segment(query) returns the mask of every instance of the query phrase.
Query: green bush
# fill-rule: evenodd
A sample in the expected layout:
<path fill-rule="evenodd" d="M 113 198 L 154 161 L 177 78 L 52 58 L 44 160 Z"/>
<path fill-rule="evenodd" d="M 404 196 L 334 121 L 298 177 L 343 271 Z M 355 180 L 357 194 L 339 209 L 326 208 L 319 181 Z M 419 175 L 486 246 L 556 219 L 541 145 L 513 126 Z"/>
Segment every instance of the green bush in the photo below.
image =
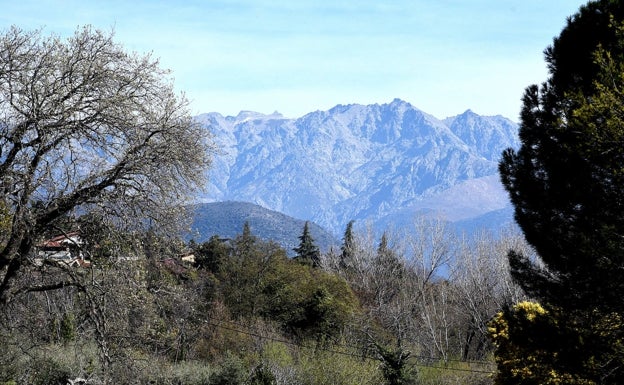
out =
<path fill-rule="evenodd" d="M 247 371 L 241 359 L 232 355 L 228 355 L 222 363 L 220 367 L 210 380 L 210 385 L 243 385 L 247 377 Z"/>
<path fill-rule="evenodd" d="M 343 354 L 325 351 L 320 351 L 316 353 L 306 350 L 300 355 L 298 368 L 299 374 L 299 380 L 302 385 L 376 385 L 383 384 L 383 379 L 377 362 L 373 360 L 360 358 L 355 355 Z"/>
<path fill-rule="evenodd" d="M 75 340 L 76 336 L 76 332 L 75 317 L 73 313 L 67 313 L 66 311 L 63 315 L 60 326 L 60 335 L 62 343 L 68 343 Z"/>
<path fill-rule="evenodd" d="M 254 369 L 251 377 L 249 381 L 250 385 L 276 385 L 276 377 L 268 367 L 262 364 L 260 364 Z"/>
<path fill-rule="evenodd" d="M 175 385 L 179 384 L 192 385 L 212 385 L 211 379 L 214 374 L 214 368 L 204 363 L 198 362 L 182 362 L 179 364 L 167 366 L 167 370 L 163 371 L 159 384 L 166 385 Z"/>
<path fill-rule="evenodd" d="M 34 365 L 33 370 L 28 377 L 27 383 L 33 385 L 66 385 L 68 381 L 67 380 L 72 378 L 72 372 L 69 366 L 59 362 L 51 358 L 45 358 L 33 363 Z"/>
<path fill-rule="evenodd" d="M 263 301 L 266 305 L 262 310 L 263 316 L 278 322 L 288 331 L 301 338 L 307 337 L 319 340 L 330 339 L 338 335 L 349 322 L 354 314 L 359 308 L 356 298 L 345 280 L 339 277 L 289 260 L 276 260 L 270 271 L 266 274 L 262 291 Z"/>

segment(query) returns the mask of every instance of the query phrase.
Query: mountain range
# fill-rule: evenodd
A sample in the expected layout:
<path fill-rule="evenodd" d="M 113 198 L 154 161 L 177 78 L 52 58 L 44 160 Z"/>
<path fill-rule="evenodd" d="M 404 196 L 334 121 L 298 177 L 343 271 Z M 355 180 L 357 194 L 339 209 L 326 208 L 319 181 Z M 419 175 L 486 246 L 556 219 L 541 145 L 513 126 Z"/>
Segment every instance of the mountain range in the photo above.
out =
<path fill-rule="evenodd" d="M 210 181 L 206 191 L 199 199 L 203 202 L 238 201 L 248 202 L 304 220 L 313 221 L 336 235 L 341 234 L 349 220 L 371 223 L 377 229 L 406 225 L 416 215 L 434 215 L 469 227 L 470 220 L 479 223 L 488 216 L 501 221 L 511 220 L 509 201 L 499 181 L 496 165 L 504 148 L 518 147 L 517 124 L 501 116 L 481 116 L 469 110 L 454 117 L 439 119 L 402 100 L 396 99 L 388 104 L 355 105 L 338 105 L 326 111 L 316 111 L 292 120 L 277 113 L 267 115 L 243 110 L 236 116 L 224 116 L 215 112 L 200 115 L 195 118 L 211 132 L 218 149 L 210 174 Z"/>

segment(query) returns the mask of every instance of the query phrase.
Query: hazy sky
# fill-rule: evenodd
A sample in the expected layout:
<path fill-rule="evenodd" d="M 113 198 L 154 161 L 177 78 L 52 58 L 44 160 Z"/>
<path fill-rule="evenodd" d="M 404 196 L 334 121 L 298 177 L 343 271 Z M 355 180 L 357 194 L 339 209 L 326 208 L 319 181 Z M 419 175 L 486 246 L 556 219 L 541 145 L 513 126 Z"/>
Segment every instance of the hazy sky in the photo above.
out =
<path fill-rule="evenodd" d="M 440 118 L 458 114 L 469 108 L 482 115 L 503 115 L 517 121 L 522 93 L 526 86 L 546 80 L 543 51 L 561 31 L 567 18 L 587 1 L 573 0 L 319 0 L 314 1 L 282 0 L 153 1 L 145 0 L 98 1 L 80 0 L 60 1 L 0 0 L 0 23 L 4 31 L 13 24 L 26 29 L 43 28 L 44 34 L 70 35 L 78 26 L 90 24 L 99 29 L 115 31 L 115 40 L 131 51 L 150 52 L 160 58 L 162 67 L 172 69 L 176 87 L 191 100 L 193 114 L 215 111 L 233 116 L 243 109 L 267 113 L 278 111 L 289 117 L 298 117 L 308 112 L 327 109 L 337 104 L 362 103 L 387 103 L 396 98 L 404 99 L 419 108 Z"/>

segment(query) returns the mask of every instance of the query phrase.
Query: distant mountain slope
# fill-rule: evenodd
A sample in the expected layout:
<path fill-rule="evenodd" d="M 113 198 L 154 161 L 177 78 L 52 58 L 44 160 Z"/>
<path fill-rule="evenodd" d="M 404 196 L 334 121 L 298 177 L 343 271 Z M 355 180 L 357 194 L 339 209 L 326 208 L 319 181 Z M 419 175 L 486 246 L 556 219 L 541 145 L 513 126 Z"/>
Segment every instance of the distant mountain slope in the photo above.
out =
<path fill-rule="evenodd" d="M 515 228 L 520 231 L 519 227 L 515 222 L 513 215 L 513 208 L 510 203 L 507 207 L 500 209 L 491 211 L 476 217 L 457 221 L 453 223 L 454 227 L 459 231 L 469 235 L 477 233 L 481 231 L 490 231 L 495 232 L 502 229 L 507 230 Z"/>
<path fill-rule="evenodd" d="M 469 110 L 455 117 L 440 120 L 399 99 L 387 104 L 359 105 L 339 105 L 327 111 L 316 111 L 297 119 L 287 119 L 278 114 L 267 115 L 251 112 L 242 112 L 236 117 L 224 117 L 216 112 L 197 116 L 198 121 L 210 129 L 221 152 L 214 161 L 208 193 L 201 198 L 205 201 L 248 201 L 299 218 L 310 219 L 336 234 L 341 234 L 349 220 L 370 221 L 375 224 L 396 222 L 408 212 L 440 212 L 450 217 L 466 219 L 465 214 L 476 216 L 505 207 L 507 200 L 496 176 L 498 158 L 503 148 L 517 147 L 516 124 L 502 117 L 482 117 Z"/>
<path fill-rule="evenodd" d="M 249 223 L 252 234 L 264 240 L 273 240 L 285 248 L 289 255 L 293 254 L 292 248 L 299 246 L 299 237 L 302 233 L 305 222 L 304 220 L 296 219 L 275 211 L 269 210 L 255 204 L 244 202 L 227 201 L 199 204 L 194 207 L 195 216 L 192 225 L 191 238 L 198 242 L 204 242 L 214 235 L 226 238 L 234 238 L 241 233 L 245 222 Z M 332 247 L 339 247 L 339 241 L 332 236 L 329 232 L 310 221 L 309 226 L 311 234 L 321 251 L 326 252 Z"/>

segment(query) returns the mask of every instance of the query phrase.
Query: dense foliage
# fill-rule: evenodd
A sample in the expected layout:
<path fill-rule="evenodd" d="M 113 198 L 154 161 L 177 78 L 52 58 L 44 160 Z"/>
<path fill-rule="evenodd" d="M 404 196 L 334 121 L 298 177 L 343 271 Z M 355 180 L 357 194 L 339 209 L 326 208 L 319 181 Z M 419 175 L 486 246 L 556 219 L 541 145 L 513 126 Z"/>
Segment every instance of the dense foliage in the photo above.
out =
<path fill-rule="evenodd" d="M 502 384 L 564 383 L 585 384 L 616 384 L 624 382 L 624 352 L 621 348 L 624 286 L 624 201 L 621 194 L 624 189 L 624 104 L 624 2 L 601 0 L 589 3 L 570 19 L 560 35 L 545 52 L 551 77 L 541 86 L 529 86 L 524 94 L 520 130 L 522 145 L 519 151 L 507 150 L 500 165 L 502 179 L 515 207 L 515 216 L 527 239 L 539 256 L 539 261 L 512 250 L 509 255 L 513 277 L 531 297 L 538 301 L 545 313 L 534 316 L 518 314 L 520 308 L 506 311 L 497 325 L 510 332 L 504 338 L 497 334 L 498 354 L 501 372 L 496 382 Z"/>

